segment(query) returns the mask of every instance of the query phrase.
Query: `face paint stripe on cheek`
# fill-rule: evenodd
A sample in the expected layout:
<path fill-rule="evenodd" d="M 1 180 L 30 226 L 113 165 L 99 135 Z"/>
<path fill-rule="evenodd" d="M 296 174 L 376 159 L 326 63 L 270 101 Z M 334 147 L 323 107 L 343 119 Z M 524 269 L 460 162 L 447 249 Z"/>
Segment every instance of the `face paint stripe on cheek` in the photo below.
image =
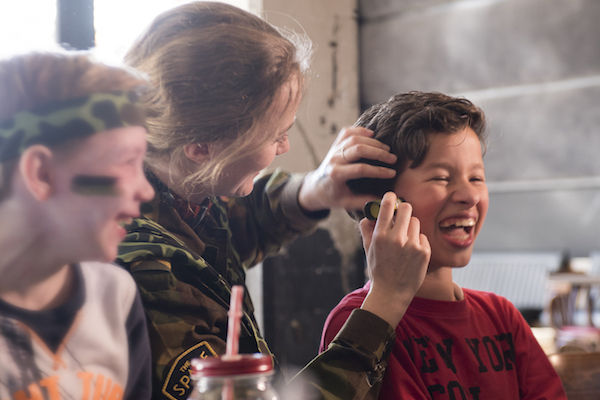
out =
<path fill-rule="evenodd" d="M 117 187 L 117 177 L 98 175 L 77 175 L 72 179 L 71 186 L 71 190 L 75 193 L 87 196 L 119 196 L 119 191 Z"/>

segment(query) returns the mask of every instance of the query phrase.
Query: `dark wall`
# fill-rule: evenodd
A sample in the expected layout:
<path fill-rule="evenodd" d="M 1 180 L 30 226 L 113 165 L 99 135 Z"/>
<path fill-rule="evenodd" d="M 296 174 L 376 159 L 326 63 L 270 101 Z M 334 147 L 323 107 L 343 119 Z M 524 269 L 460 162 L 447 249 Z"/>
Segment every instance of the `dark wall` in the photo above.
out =
<path fill-rule="evenodd" d="M 357 252 L 355 259 L 356 269 L 342 278 L 341 257 L 326 229 L 318 229 L 314 234 L 298 239 L 286 249 L 285 253 L 265 260 L 263 264 L 264 299 L 264 322 L 266 339 L 271 349 L 284 367 L 297 368 L 304 366 L 317 354 L 323 325 L 327 316 L 332 309 L 347 292 L 342 282 L 349 281 L 352 288 L 359 288 L 364 282 L 362 252 Z"/>

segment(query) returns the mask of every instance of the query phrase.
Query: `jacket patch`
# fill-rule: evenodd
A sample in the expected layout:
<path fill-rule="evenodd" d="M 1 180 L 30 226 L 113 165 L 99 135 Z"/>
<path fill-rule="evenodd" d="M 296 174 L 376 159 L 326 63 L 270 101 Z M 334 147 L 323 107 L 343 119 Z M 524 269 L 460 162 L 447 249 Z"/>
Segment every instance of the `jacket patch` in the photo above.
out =
<path fill-rule="evenodd" d="M 179 355 L 172 364 L 165 378 L 162 389 L 162 393 L 169 399 L 174 400 L 186 400 L 191 393 L 193 386 L 189 372 L 191 365 L 191 359 L 196 358 L 200 358 L 217 357 L 217 353 L 212 348 L 207 341 L 203 341 L 191 347 Z"/>
<path fill-rule="evenodd" d="M 157 259 L 153 260 L 141 260 L 133 262 L 130 267 L 132 272 L 149 271 L 147 270 L 154 271 L 163 271 L 167 272 L 171 271 L 171 264 L 169 261 L 161 259 Z"/>

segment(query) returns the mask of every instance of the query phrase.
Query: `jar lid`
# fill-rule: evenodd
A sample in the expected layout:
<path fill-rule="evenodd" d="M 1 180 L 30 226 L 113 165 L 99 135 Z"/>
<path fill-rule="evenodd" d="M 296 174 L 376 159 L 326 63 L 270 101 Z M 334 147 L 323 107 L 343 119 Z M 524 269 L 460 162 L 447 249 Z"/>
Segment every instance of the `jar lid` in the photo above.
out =
<path fill-rule="evenodd" d="M 264 373 L 271 372 L 273 368 L 272 356 L 259 353 L 253 354 L 240 354 L 232 356 L 212 357 L 201 359 L 196 358 L 191 360 L 191 373 L 192 377 L 209 376 L 226 376 L 248 374 Z"/>

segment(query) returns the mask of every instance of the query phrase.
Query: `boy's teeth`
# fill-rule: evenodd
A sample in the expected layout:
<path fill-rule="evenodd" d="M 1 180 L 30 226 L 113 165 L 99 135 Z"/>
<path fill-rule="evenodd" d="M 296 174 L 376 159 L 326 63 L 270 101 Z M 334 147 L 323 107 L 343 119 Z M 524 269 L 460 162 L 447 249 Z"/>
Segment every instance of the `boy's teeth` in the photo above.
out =
<path fill-rule="evenodd" d="M 472 218 L 466 218 L 462 219 L 458 218 L 452 218 L 454 219 L 449 219 L 442 222 L 440 225 L 442 228 L 446 228 L 454 226 L 457 227 L 471 227 L 475 225 L 475 220 Z"/>

